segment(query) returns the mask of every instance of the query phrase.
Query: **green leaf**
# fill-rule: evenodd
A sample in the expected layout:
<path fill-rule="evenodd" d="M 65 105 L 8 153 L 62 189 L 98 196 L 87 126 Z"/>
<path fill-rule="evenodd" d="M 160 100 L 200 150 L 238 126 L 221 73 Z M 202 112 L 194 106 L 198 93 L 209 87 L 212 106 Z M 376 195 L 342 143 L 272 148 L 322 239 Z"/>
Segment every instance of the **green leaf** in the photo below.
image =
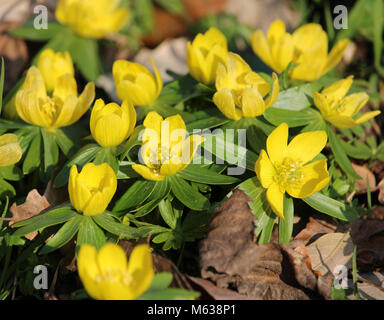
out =
<path fill-rule="evenodd" d="M 71 207 L 62 207 L 58 208 L 55 208 L 48 212 L 31 218 L 26 220 L 21 221 L 14 224 L 13 227 L 22 227 L 16 231 L 12 234 L 15 236 L 23 236 L 30 233 L 40 229 L 59 224 L 65 222 L 78 215 Z"/>
<path fill-rule="evenodd" d="M 170 12 L 175 14 L 179 14 L 183 12 L 184 8 L 183 3 L 180 1 L 182 0 L 156 0 L 157 3 L 166 10 Z"/>
<path fill-rule="evenodd" d="M 246 193 L 251 200 L 252 201 L 248 203 L 252 212 L 255 216 L 260 218 L 263 214 L 270 211 L 270 206 L 266 198 L 266 189 L 263 188 L 256 176 L 248 179 L 240 184 L 238 188 Z"/>
<path fill-rule="evenodd" d="M 289 244 L 292 235 L 293 229 L 294 207 L 293 203 L 293 199 L 284 194 L 283 207 L 284 213 L 283 211 L 284 217 L 284 219 L 280 218 L 279 219 L 279 243 Z"/>
<path fill-rule="evenodd" d="M 41 136 L 39 133 L 34 136 L 26 154 L 23 164 L 23 174 L 27 174 L 33 171 L 38 168 L 39 168 L 41 161 L 42 147 L 41 140 Z"/>
<path fill-rule="evenodd" d="M 346 153 L 349 156 L 355 159 L 361 159 L 366 160 L 370 159 L 372 155 L 372 151 L 371 150 L 367 145 L 362 142 L 358 140 L 354 141 L 354 145 L 351 144 L 353 143 L 349 143 L 341 139 L 339 139 L 339 141 L 343 149 Z"/>
<path fill-rule="evenodd" d="M 255 235 L 258 236 L 258 243 L 261 244 L 269 243 L 272 233 L 276 217 L 276 215 L 269 210 L 265 212 L 261 215 L 260 219 L 257 219 L 256 224 Z"/>
<path fill-rule="evenodd" d="M 133 208 L 143 203 L 151 194 L 155 187 L 156 183 L 152 181 L 144 180 L 137 180 L 121 197 L 116 203 L 112 211 L 115 212 L 121 212 L 128 211 Z"/>
<path fill-rule="evenodd" d="M 23 174 L 19 168 L 15 165 L 9 165 L 11 166 L 0 167 L 0 177 L 1 177 L 7 180 L 14 181 L 19 181 L 23 176 Z"/>
<path fill-rule="evenodd" d="M 97 39 L 96 41 L 95 39 L 84 38 L 74 35 L 69 50 L 71 54 L 73 60 L 81 72 L 88 81 L 96 81 L 101 72 L 101 65 Z"/>
<path fill-rule="evenodd" d="M 84 216 L 80 224 L 77 238 L 76 249 L 76 256 L 80 248 L 84 244 L 88 244 L 94 246 L 98 251 L 106 242 L 106 238 L 104 233 L 102 229 L 94 222 L 93 217 L 89 216 Z"/>
<path fill-rule="evenodd" d="M 149 197 L 147 198 L 147 202 L 143 205 L 132 211 L 136 211 L 135 216 L 137 217 L 141 217 L 149 213 L 156 208 L 161 200 L 165 198 L 168 194 L 170 190 L 170 186 L 167 179 L 163 179 L 165 180 L 155 182 L 155 186 Z"/>
<path fill-rule="evenodd" d="M 313 121 L 317 121 L 322 118 L 319 112 L 318 112 L 312 108 L 306 108 L 300 111 L 281 109 L 271 107 L 266 110 L 263 115 L 266 120 L 276 126 L 277 126 L 284 122 L 288 124 L 289 127 L 294 127 L 303 126 Z"/>
<path fill-rule="evenodd" d="M 73 165 L 82 166 L 91 161 L 92 161 L 101 148 L 98 144 L 88 144 L 78 151 L 76 155 L 68 162 L 64 166 L 60 171 L 56 177 L 54 181 L 54 187 L 57 188 L 64 186 L 68 182 L 69 174 L 70 170 Z"/>
<path fill-rule="evenodd" d="M 113 153 L 113 151 L 109 148 L 100 148 L 100 149 L 97 153 L 93 161 L 95 165 L 99 165 L 104 163 L 108 163 L 115 172 L 116 174 L 119 168 L 119 162 L 117 158 Z"/>
<path fill-rule="evenodd" d="M 48 29 L 36 29 L 33 24 L 33 20 L 29 20 L 22 27 L 14 29 L 7 31 L 13 36 L 27 40 L 38 41 L 46 41 L 54 37 L 58 33 L 62 31 L 66 27 L 61 24 L 52 22 L 49 22 Z"/>
<path fill-rule="evenodd" d="M 314 91 L 318 91 L 321 87 L 321 85 L 317 83 L 309 83 L 311 84 L 306 84 L 288 89 L 280 92 L 277 101 L 271 106 L 274 108 L 299 111 L 311 106 L 312 102 L 312 95 Z"/>
<path fill-rule="evenodd" d="M 223 175 L 215 172 L 204 167 L 200 165 L 194 164 L 190 164 L 184 169 L 176 174 L 187 180 L 200 183 L 214 185 L 220 185 L 233 184 L 239 182 L 239 178 Z"/>
<path fill-rule="evenodd" d="M 197 191 L 183 179 L 176 176 L 170 176 L 169 178 L 171 186 L 171 189 L 173 193 L 184 205 L 193 210 L 200 211 L 206 210 L 209 208 L 210 204 L 207 198 L 205 197 Z"/>
<path fill-rule="evenodd" d="M 136 299 L 141 300 L 190 300 L 199 297 L 200 293 L 193 291 L 188 291 L 183 289 L 173 288 L 167 288 L 170 284 L 172 280 L 172 275 L 169 273 L 156 273 L 151 285 L 146 292 L 141 295 L 141 296 Z"/>
<path fill-rule="evenodd" d="M 307 204 L 316 210 L 323 213 L 327 214 L 340 220 L 347 221 L 353 221 L 359 218 L 358 212 L 355 208 L 348 206 L 343 203 L 328 197 L 318 192 L 310 196 L 303 199 Z"/>
<path fill-rule="evenodd" d="M 141 30 L 143 34 L 145 34 L 153 30 L 154 25 L 153 18 L 153 6 L 151 1 L 149 0 L 143 0 L 139 1 L 135 1 L 134 4 L 133 11 L 135 14 L 135 21 L 137 25 Z"/>
<path fill-rule="evenodd" d="M 166 223 L 171 229 L 175 229 L 177 225 L 178 216 L 176 215 L 174 211 L 171 203 L 168 198 L 161 200 L 158 207 L 161 215 L 163 219 Z"/>
<path fill-rule="evenodd" d="M 254 166 L 258 156 L 253 152 L 240 145 L 234 144 L 234 138 L 232 135 L 228 134 L 228 130 L 226 130 L 226 134 L 222 133 L 212 134 L 204 134 L 204 142 L 202 147 L 207 151 L 215 155 L 219 158 L 233 165 L 237 165 L 237 168 L 232 168 L 228 169 L 235 173 L 240 168 L 239 172 L 242 171 L 241 168 L 245 168 L 249 170 L 254 171 Z M 232 174 L 229 170 L 227 174 Z"/>
<path fill-rule="evenodd" d="M 16 192 L 14 188 L 11 184 L 6 181 L 2 179 L 0 179 L 0 198 L 3 198 L 8 197 L 13 198 L 16 194 Z"/>
<path fill-rule="evenodd" d="M 111 214 L 107 212 L 98 215 L 92 216 L 92 219 L 101 227 L 107 231 L 120 237 L 127 239 L 135 239 L 140 237 L 141 236 L 141 232 L 136 228 L 131 227 L 115 221 L 115 220 Z"/>
<path fill-rule="evenodd" d="M 344 150 L 340 141 L 341 140 L 338 135 L 336 135 L 330 127 L 327 127 L 327 131 L 330 144 L 330 146 L 335 157 L 336 162 L 337 162 L 342 170 L 348 175 L 355 179 L 360 180 L 361 180 L 361 177 L 357 174 L 353 168 L 349 159 L 344 151 Z"/>
<path fill-rule="evenodd" d="M 56 129 L 55 133 L 55 137 L 57 144 L 60 148 L 64 154 L 64 155 L 68 156 L 69 154 L 69 153 L 74 146 L 74 142 L 70 139 L 62 129 Z"/>
<path fill-rule="evenodd" d="M 43 154 L 44 158 L 44 171 L 48 176 L 56 166 L 58 162 L 59 154 L 59 149 L 56 143 L 55 137 L 54 133 L 50 132 L 43 128 L 41 128 L 41 131 L 43 139 L 44 150 Z"/>
<path fill-rule="evenodd" d="M 39 252 L 39 254 L 46 254 L 51 252 L 63 246 L 71 240 L 75 235 L 79 229 L 82 220 L 84 216 L 80 215 L 77 215 L 65 223 L 46 244 Z"/>
<path fill-rule="evenodd" d="M 193 129 L 197 129 L 201 130 L 214 128 L 220 126 L 229 122 L 231 120 L 214 116 L 210 117 L 193 121 L 194 122 L 187 123 L 186 125 L 188 132 L 193 133 Z"/>

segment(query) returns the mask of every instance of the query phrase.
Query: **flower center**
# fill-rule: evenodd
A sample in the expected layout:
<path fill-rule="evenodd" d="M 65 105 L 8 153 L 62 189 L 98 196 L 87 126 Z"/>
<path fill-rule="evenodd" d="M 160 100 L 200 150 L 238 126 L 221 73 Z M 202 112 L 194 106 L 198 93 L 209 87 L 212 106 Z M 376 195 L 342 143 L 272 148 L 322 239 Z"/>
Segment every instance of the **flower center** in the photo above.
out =
<path fill-rule="evenodd" d="M 54 98 L 48 97 L 47 97 L 41 102 L 40 106 L 41 110 L 48 121 L 50 125 L 52 125 L 56 119 L 60 110 L 62 106 L 61 100 L 55 97 Z"/>
<path fill-rule="evenodd" d="M 274 180 L 279 186 L 285 190 L 287 186 L 291 186 L 300 183 L 300 180 L 305 177 L 301 171 L 302 164 L 301 166 L 301 161 L 297 160 L 293 160 L 289 158 L 284 158 L 281 164 L 275 164 L 276 175 L 274 176 Z"/>

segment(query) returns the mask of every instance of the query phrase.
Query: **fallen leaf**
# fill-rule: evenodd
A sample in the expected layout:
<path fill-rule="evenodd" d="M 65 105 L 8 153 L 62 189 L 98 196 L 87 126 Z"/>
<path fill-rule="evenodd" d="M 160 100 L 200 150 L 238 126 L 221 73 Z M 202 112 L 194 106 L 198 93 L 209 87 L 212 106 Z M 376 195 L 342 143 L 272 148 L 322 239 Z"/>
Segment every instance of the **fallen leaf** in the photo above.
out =
<path fill-rule="evenodd" d="M 379 189 L 378 200 L 381 204 L 384 204 L 384 177 L 379 183 L 377 187 Z"/>
<path fill-rule="evenodd" d="M 308 254 L 311 261 L 312 269 L 316 271 L 321 276 L 326 275 L 329 271 L 332 275 L 336 266 L 341 265 L 348 267 L 350 266 L 353 254 L 354 245 L 351 237 L 349 233 L 344 233 L 339 232 L 335 233 L 330 233 L 324 235 L 314 242 L 307 246 Z"/>
<path fill-rule="evenodd" d="M 205 291 L 209 298 L 216 300 L 256 300 L 256 299 L 248 296 L 239 294 L 235 291 L 219 287 L 215 285 L 210 281 L 195 277 L 189 276 L 188 275 L 188 279 L 194 284 L 198 287 L 194 290 L 201 291 Z M 203 295 L 200 299 L 206 300 Z"/>
<path fill-rule="evenodd" d="M 362 193 L 366 193 L 367 191 L 367 182 L 371 192 L 377 191 L 376 190 L 376 179 L 374 175 L 369 168 L 365 165 L 362 166 L 352 163 L 352 166 L 358 175 L 363 178 L 361 180 L 357 180 L 355 181 L 356 193 L 360 194 Z"/>
<path fill-rule="evenodd" d="M 357 266 L 360 271 L 367 270 L 371 270 L 372 268 L 384 266 L 384 220 L 366 219 L 368 220 L 359 220 L 355 221 L 350 224 L 351 234 L 353 241 L 357 246 Z"/>
<path fill-rule="evenodd" d="M 20 205 L 13 204 L 10 208 L 10 212 L 12 213 L 12 218 L 10 222 L 9 221 L 9 226 L 12 226 L 14 223 L 28 219 L 41 213 L 50 206 L 50 204 L 45 197 L 40 195 L 36 189 L 29 192 L 24 203 Z M 38 232 L 39 231 L 35 231 L 25 236 L 27 239 L 32 240 L 37 236 Z"/>
<path fill-rule="evenodd" d="M 325 221 L 309 217 L 309 221 L 306 225 L 306 227 L 299 232 L 295 237 L 295 240 L 301 240 L 308 241 L 315 235 L 320 233 L 321 234 L 325 234 L 334 232 L 336 230 L 336 226 L 329 223 Z"/>
<path fill-rule="evenodd" d="M 257 244 L 253 241 L 254 235 L 254 217 L 248 205 L 249 198 L 242 190 L 235 190 L 230 198 L 214 211 L 209 226 L 207 237 L 200 244 L 200 263 L 202 278 L 211 280 L 218 287 L 235 290 L 239 294 L 257 299 L 268 300 L 287 300 L 310 299 L 300 288 L 300 283 L 313 288 L 310 280 L 296 279 L 296 275 L 300 272 L 300 267 L 293 264 L 297 263 L 306 268 L 304 261 L 305 256 L 294 252 L 286 247 L 282 248 L 279 244 L 271 242 L 267 244 Z M 313 278 L 313 273 L 309 272 Z"/>
<path fill-rule="evenodd" d="M 384 300 L 384 271 L 379 272 L 374 272 L 368 273 L 358 274 L 358 279 L 359 281 L 357 285 L 359 297 L 360 300 Z"/>

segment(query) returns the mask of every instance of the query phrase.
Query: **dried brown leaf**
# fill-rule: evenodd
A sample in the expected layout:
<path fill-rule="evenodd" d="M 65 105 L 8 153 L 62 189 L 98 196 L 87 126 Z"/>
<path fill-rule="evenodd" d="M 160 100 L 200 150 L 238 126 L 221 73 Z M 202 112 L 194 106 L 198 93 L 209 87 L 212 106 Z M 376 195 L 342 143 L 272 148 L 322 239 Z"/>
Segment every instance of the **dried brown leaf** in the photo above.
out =
<path fill-rule="evenodd" d="M 375 176 L 371 171 L 366 165 L 361 166 L 356 164 L 352 163 L 352 166 L 356 172 L 362 179 L 355 182 L 356 191 L 358 194 L 367 192 L 367 182 L 368 184 L 371 192 L 374 192 L 376 189 L 376 180 Z"/>
<path fill-rule="evenodd" d="M 10 208 L 10 212 L 12 213 L 12 220 L 8 223 L 11 227 L 14 223 L 28 219 L 39 214 L 50 206 L 50 204 L 45 197 L 40 195 L 36 189 L 34 189 L 28 193 L 25 203 L 17 206 L 15 202 Z M 32 240 L 37 236 L 38 232 L 37 231 L 29 234 L 25 236 L 27 239 Z"/>
<path fill-rule="evenodd" d="M 338 232 L 324 235 L 308 246 L 307 245 L 308 254 L 310 258 L 313 270 L 317 271 L 321 275 L 325 275 L 329 272 L 332 274 L 336 266 L 341 265 L 349 266 L 352 258 L 354 246 L 352 239 L 349 233 L 344 233 Z"/>
<path fill-rule="evenodd" d="M 295 240 L 303 240 L 307 242 L 314 236 L 318 234 L 325 234 L 334 232 L 336 230 L 336 226 L 333 225 L 325 221 L 309 217 L 309 221 L 306 225 L 306 227 L 302 230 L 295 236 Z"/>
<path fill-rule="evenodd" d="M 309 287 L 314 287 L 310 280 L 296 279 L 296 274 L 300 273 L 300 264 L 305 268 L 305 256 L 295 252 L 286 247 L 282 248 L 279 244 L 271 242 L 259 245 L 254 242 L 254 217 L 248 205 L 249 198 L 243 191 L 235 190 L 230 198 L 214 211 L 209 227 L 208 236 L 200 243 L 200 259 L 201 273 L 203 278 L 212 280 L 218 287 L 236 290 L 239 294 L 258 299 L 281 299 L 285 300 L 308 299 L 307 295 L 299 288 L 301 283 Z"/>

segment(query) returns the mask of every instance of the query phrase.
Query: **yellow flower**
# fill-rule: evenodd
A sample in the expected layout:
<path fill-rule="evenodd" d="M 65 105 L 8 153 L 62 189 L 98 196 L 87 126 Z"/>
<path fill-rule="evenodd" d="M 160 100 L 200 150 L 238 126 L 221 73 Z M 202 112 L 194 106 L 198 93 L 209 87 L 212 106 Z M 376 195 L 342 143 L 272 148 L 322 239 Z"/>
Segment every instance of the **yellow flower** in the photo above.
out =
<path fill-rule="evenodd" d="M 28 71 L 23 87 L 17 92 L 15 101 L 17 113 L 21 119 L 28 123 L 50 129 L 68 126 L 78 121 L 89 108 L 95 96 L 95 87 L 93 83 L 88 83 L 80 96 L 77 96 L 77 85 L 73 75 L 65 74 L 58 78 L 51 96 L 47 95 L 46 88 L 44 84 L 44 80 L 39 69 L 35 67 L 31 67 Z"/>
<path fill-rule="evenodd" d="M 92 136 L 98 143 L 100 145 L 104 147 L 111 147 L 119 145 L 126 139 L 127 139 L 134 129 L 136 122 L 136 112 L 131 102 L 125 100 L 120 107 L 117 103 L 110 103 L 106 105 L 102 99 L 98 99 L 93 107 L 90 120 L 90 128 Z"/>
<path fill-rule="evenodd" d="M 326 160 L 320 160 L 309 163 L 315 156 L 319 154 L 326 144 L 327 136 L 325 131 L 317 131 L 302 133 L 293 138 L 287 146 L 288 136 L 288 124 L 282 123 L 271 133 L 267 139 L 266 146 L 267 151 L 261 150 L 260 155 L 255 165 L 255 171 L 259 180 L 263 187 L 267 189 L 266 194 L 267 199 L 272 209 L 279 217 L 284 218 L 283 211 L 283 196 L 285 192 L 295 198 L 305 198 L 319 191 L 329 183 L 329 175 Z"/>
<path fill-rule="evenodd" d="M 118 60 L 113 63 L 113 76 L 116 87 L 116 91 L 117 95 L 122 101 L 127 100 L 131 101 L 136 106 L 144 106 L 151 105 L 158 97 L 162 89 L 162 85 L 163 85 L 161 77 L 157 67 L 153 60 L 151 60 L 154 70 L 155 76 L 145 67 L 137 63 L 124 60 Z"/>
<path fill-rule="evenodd" d="M 270 85 L 256 73 L 252 71 L 248 64 L 238 55 L 233 53 L 229 53 L 227 67 L 220 63 L 217 69 L 216 87 L 217 91 L 213 97 L 213 101 L 222 113 L 229 119 L 238 120 L 244 117 L 252 118 L 263 114 L 265 110 L 275 102 L 278 96 L 279 90 L 279 83 L 276 74 L 273 74 L 273 86 L 270 96 L 266 99 L 262 98 L 270 91 Z"/>
<path fill-rule="evenodd" d="M 375 111 L 367 112 L 360 116 L 353 118 L 361 109 L 366 104 L 369 99 L 368 95 L 364 92 L 354 93 L 347 96 L 346 95 L 353 82 L 353 76 L 350 76 L 345 79 L 340 80 L 323 89 L 321 93 L 315 92 L 314 95 L 314 102 L 324 118 L 336 127 L 341 129 L 350 128 L 358 124 L 360 124 L 380 114 L 380 111 Z"/>
<path fill-rule="evenodd" d="M 117 8 L 122 0 L 59 0 L 58 3 L 55 14 L 58 21 L 63 24 L 67 25 L 79 35 L 88 38 L 101 39 L 109 34 L 118 32 L 123 26 L 129 17 L 129 10 L 122 8 Z"/>
<path fill-rule="evenodd" d="M 177 115 L 169 117 L 164 120 L 158 113 L 151 111 L 144 120 L 145 129 L 142 135 L 142 146 L 140 151 L 140 155 L 145 165 L 136 164 L 131 167 L 143 177 L 148 180 L 161 181 L 167 176 L 171 176 L 184 169 L 191 162 L 198 147 L 203 141 L 203 137 L 196 135 L 191 135 L 186 138 L 187 132 L 185 124 L 181 116 Z"/>
<path fill-rule="evenodd" d="M 49 92 L 53 90 L 56 84 L 57 79 L 62 75 L 67 74 L 74 75 L 74 69 L 71 57 L 69 53 L 67 52 L 62 53 L 60 52 L 55 53 L 52 49 L 45 49 L 40 55 L 38 59 L 37 66 L 41 73 L 47 90 Z"/>
<path fill-rule="evenodd" d="M 311 23 L 302 26 L 295 31 L 292 35 L 286 32 L 285 24 L 280 20 L 276 20 L 271 25 L 268 31 L 267 38 L 261 30 L 255 31 L 251 37 L 251 44 L 254 51 L 262 61 L 274 70 L 280 73 L 287 67 L 290 62 L 299 65 L 289 72 L 290 79 L 306 81 L 312 81 L 319 78 L 330 70 L 339 63 L 349 42 L 347 38 L 336 43 L 328 55 L 328 38 L 326 33 L 319 24 Z"/>
<path fill-rule="evenodd" d="M 198 81 L 208 85 L 213 84 L 215 81 L 217 67 L 219 63 L 226 64 L 228 52 L 227 49 L 227 41 L 225 37 L 218 29 L 212 27 L 204 34 L 198 34 L 194 39 L 192 43 L 188 42 L 186 58 L 186 62 L 188 66 L 190 74 Z"/>
<path fill-rule="evenodd" d="M 22 155 L 22 151 L 17 139 L 17 136 L 13 134 L 5 134 L 0 136 L 0 166 L 8 166 L 18 162 L 21 159 Z"/>
<path fill-rule="evenodd" d="M 42 77 L 43 77 L 45 86 L 48 92 L 51 92 L 54 88 L 56 84 L 57 79 L 61 76 L 68 73 L 69 74 L 74 75 L 74 69 L 73 65 L 72 60 L 68 52 L 60 53 L 56 53 L 51 49 L 47 48 L 40 55 L 37 64 L 37 66 L 40 71 Z M 12 99 L 5 105 L 4 110 L 4 115 L 6 119 L 15 120 L 20 118 L 17 113 L 16 106 L 16 95 L 14 95 Z M 28 89 L 29 83 L 24 82 L 20 89 Z"/>
<path fill-rule="evenodd" d="M 92 163 L 88 163 L 83 167 L 82 171 L 78 173 L 76 165 L 71 166 L 68 187 L 70 201 L 75 209 L 87 216 L 97 215 L 103 213 L 112 199 L 116 191 L 117 185 L 117 180 L 116 175 L 112 168 L 106 163 L 100 165 L 96 165 Z"/>
<path fill-rule="evenodd" d="M 138 297 L 148 289 L 152 282 L 154 275 L 154 271 L 152 259 L 149 246 L 145 244 L 138 245 L 133 249 L 128 262 L 124 251 L 120 246 L 110 243 L 106 243 L 98 252 L 94 246 L 86 244 L 82 245 L 79 252 L 77 264 L 80 278 L 86 290 L 91 297 L 100 300 L 132 300 Z"/>

